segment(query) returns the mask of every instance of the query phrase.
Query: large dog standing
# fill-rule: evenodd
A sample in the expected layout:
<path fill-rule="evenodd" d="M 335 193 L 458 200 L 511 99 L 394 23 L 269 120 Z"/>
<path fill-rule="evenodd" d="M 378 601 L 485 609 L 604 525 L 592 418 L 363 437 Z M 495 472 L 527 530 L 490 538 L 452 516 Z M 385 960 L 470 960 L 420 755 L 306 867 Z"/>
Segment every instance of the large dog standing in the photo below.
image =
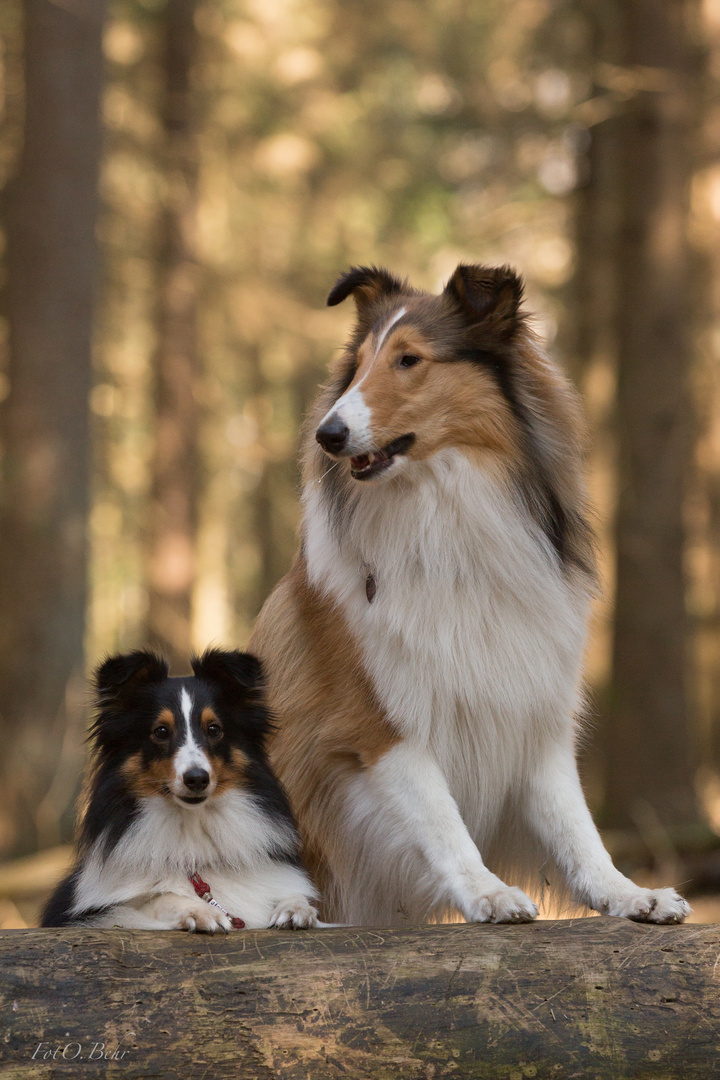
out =
<path fill-rule="evenodd" d="M 537 906 L 515 883 L 533 891 L 548 881 L 557 894 L 602 912 L 652 922 L 681 922 L 690 908 L 673 889 L 641 889 L 615 869 L 589 816 L 574 759 L 582 660 L 594 571 L 582 476 L 582 426 L 575 393 L 541 350 L 519 309 L 523 284 L 511 270 L 460 265 L 439 297 L 414 290 L 383 269 L 355 268 L 338 280 L 327 301 L 333 306 L 353 294 L 358 323 L 334 375 L 312 414 L 306 443 L 301 548 L 291 571 L 266 601 L 250 645 L 265 663 L 271 708 L 279 722 L 271 756 L 299 819 L 307 859 L 326 900 L 325 918 L 359 924 L 416 923 L 458 911 L 468 921 L 525 921 L 536 917 Z"/>

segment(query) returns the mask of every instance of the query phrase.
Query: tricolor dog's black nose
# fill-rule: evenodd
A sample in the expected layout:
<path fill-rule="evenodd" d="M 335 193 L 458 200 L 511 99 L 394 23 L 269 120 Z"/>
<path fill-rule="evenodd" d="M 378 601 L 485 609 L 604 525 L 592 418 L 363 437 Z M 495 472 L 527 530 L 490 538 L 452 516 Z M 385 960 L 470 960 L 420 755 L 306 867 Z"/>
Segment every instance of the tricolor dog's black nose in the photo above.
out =
<path fill-rule="evenodd" d="M 210 777 L 208 772 L 204 769 L 196 766 L 189 769 L 183 774 L 183 783 L 188 790 L 199 793 L 205 790 L 209 783 Z"/>
<path fill-rule="evenodd" d="M 323 449 L 329 453 L 340 454 L 346 446 L 350 430 L 338 415 L 332 415 L 321 424 L 316 433 L 316 439 Z"/>

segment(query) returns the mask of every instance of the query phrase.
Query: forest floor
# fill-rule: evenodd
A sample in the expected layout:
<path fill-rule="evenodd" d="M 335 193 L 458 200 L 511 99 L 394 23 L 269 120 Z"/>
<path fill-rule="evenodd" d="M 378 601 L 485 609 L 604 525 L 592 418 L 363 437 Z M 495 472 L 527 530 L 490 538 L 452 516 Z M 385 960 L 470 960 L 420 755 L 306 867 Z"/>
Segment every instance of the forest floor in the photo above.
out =
<path fill-rule="evenodd" d="M 41 909 L 56 884 L 71 866 L 72 845 L 60 845 L 37 854 L 0 863 L 0 929 L 22 929 L 37 926 Z M 694 894 L 691 890 L 685 890 L 693 910 L 688 922 L 701 924 L 720 922 L 720 892 L 706 892 Z M 673 883 L 683 892 L 682 883 L 673 880 L 673 876 L 668 877 L 655 873 L 646 872 L 633 875 L 639 884 L 657 887 Z M 541 918 L 556 918 L 558 913 L 541 907 Z"/>

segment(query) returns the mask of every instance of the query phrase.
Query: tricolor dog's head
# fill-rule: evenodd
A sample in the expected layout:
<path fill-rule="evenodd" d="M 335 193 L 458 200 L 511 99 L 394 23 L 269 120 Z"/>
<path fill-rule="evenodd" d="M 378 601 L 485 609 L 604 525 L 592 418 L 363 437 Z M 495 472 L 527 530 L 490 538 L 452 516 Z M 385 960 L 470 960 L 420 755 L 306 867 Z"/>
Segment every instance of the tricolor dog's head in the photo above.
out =
<path fill-rule="evenodd" d="M 328 305 L 336 305 L 352 294 L 357 306 L 357 323 L 343 359 L 335 391 L 338 396 L 318 425 L 315 439 L 330 457 L 349 460 L 351 477 L 360 482 L 394 475 L 411 461 L 425 459 L 447 446 L 477 451 L 487 448 L 511 452 L 515 446 L 518 404 L 512 386 L 513 351 L 524 328 L 520 306 L 523 283 L 511 269 L 460 264 L 439 297 L 414 290 L 384 269 L 361 267 L 350 270 L 337 281 L 328 298 Z"/>
<path fill-rule="evenodd" d="M 212 649 L 192 661 L 194 676 L 169 677 L 167 662 L 147 650 L 109 658 L 99 667 L 95 678 L 98 712 L 91 734 L 99 765 L 112 789 L 132 798 L 155 797 L 170 800 L 186 809 L 196 807 L 232 788 L 251 783 L 254 770 L 264 762 L 264 739 L 269 725 L 262 699 L 262 674 L 259 660 L 250 654 Z"/>

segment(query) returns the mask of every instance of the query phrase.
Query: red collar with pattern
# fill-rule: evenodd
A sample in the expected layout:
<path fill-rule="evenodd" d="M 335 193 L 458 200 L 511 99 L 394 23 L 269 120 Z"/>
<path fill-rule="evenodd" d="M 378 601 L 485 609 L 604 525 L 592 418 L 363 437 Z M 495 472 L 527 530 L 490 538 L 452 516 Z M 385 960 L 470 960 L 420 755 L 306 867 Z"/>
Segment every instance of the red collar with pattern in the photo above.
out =
<path fill-rule="evenodd" d="M 245 923 L 241 918 L 231 916 L 228 911 L 213 898 L 208 884 L 200 877 L 199 873 L 195 872 L 189 879 L 194 888 L 197 895 L 209 904 L 217 908 L 227 916 L 230 920 L 231 924 L 234 929 L 241 929 L 245 927 Z"/>

